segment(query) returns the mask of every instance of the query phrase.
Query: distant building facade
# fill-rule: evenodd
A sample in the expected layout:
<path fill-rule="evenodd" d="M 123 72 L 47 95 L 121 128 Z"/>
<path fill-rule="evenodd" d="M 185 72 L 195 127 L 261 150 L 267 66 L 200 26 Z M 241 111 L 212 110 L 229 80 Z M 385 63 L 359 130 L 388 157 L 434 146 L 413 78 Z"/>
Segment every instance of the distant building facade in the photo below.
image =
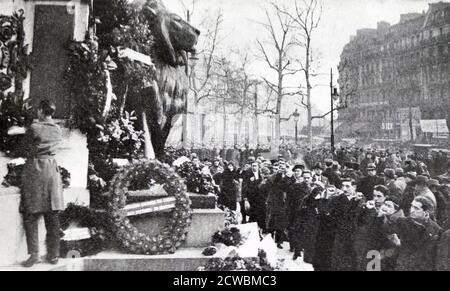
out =
<path fill-rule="evenodd" d="M 398 24 L 392 25 L 386 22 L 379 22 L 376 29 L 360 29 L 343 50 L 339 67 L 340 76 L 339 83 L 342 98 L 346 98 L 348 107 L 340 112 L 336 132 L 339 137 L 354 137 L 389 140 L 401 140 L 405 141 L 423 139 L 426 133 L 432 133 L 437 137 L 447 132 L 436 132 L 423 126 L 424 121 L 435 120 L 437 124 L 449 117 L 450 101 L 450 2 L 431 3 L 427 12 L 403 14 Z"/>

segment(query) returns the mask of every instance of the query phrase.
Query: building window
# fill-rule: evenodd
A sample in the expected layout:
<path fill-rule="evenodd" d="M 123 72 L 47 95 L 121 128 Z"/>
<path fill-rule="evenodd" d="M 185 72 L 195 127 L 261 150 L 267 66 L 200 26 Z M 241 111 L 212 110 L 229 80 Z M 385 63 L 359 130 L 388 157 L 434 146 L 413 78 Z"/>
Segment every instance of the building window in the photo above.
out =
<path fill-rule="evenodd" d="M 436 28 L 433 32 L 433 37 L 438 37 L 439 35 L 439 30 L 437 29 Z"/>
<path fill-rule="evenodd" d="M 438 56 L 443 56 L 444 52 L 444 48 L 441 44 L 438 48 Z"/>

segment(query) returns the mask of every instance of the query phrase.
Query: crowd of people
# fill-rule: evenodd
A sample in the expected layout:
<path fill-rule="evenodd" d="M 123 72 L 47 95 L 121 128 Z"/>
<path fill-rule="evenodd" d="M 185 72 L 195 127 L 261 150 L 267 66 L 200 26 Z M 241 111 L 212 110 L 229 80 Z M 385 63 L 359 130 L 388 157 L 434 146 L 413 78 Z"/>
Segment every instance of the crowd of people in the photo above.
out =
<path fill-rule="evenodd" d="M 367 150 L 356 152 L 344 151 L 318 157 L 312 166 L 307 163 L 290 163 L 283 158 L 268 160 L 258 155 L 249 155 L 241 167 L 233 161 L 217 157 L 210 163 L 207 159 L 204 164 L 196 153 L 190 157 L 199 167 L 205 167 L 211 175 L 218 190 L 218 202 L 221 207 L 226 207 L 242 216 L 242 223 L 257 222 L 262 234 L 271 234 L 279 248 L 283 248 L 283 243 L 288 241 L 294 260 L 301 257 L 318 271 L 367 270 L 375 258 L 378 262 L 378 269 L 385 271 L 396 270 L 449 270 L 450 202 L 450 170 L 432 177 L 426 165 L 413 156 L 399 152 L 391 153 Z"/>
<path fill-rule="evenodd" d="M 250 157 L 257 157 L 270 154 L 271 146 L 267 144 L 259 144 L 255 146 L 250 146 L 247 144 L 236 144 L 233 146 L 228 147 L 213 145 L 203 145 L 193 145 L 190 147 L 185 147 L 174 145 L 169 147 L 170 150 L 175 151 L 180 155 L 188 156 L 192 153 L 195 153 L 199 160 L 204 161 L 212 161 L 217 158 L 219 158 L 223 161 L 233 162 L 236 166 L 243 167 Z M 279 154 L 284 160 L 289 161 L 296 159 L 303 147 L 290 143 L 283 143 L 279 149 Z"/>

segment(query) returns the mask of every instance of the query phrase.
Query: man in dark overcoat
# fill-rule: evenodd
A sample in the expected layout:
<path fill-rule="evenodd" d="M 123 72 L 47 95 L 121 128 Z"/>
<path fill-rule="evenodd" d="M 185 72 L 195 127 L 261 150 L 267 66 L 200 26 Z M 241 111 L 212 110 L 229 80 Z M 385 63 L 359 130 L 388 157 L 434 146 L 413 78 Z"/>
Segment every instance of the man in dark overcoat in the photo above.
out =
<path fill-rule="evenodd" d="M 273 235 L 278 248 L 283 249 L 282 244 L 285 238 L 285 231 L 288 225 L 288 221 L 286 207 L 286 191 L 287 185 L 289 185 L 287 176 L 286 175 L 286 166 L 284 163 L 280 163 L 278 173 L 276 173 L 269 178 L 270 184 L 270 191 L 267 204 L 267 228 Z"/>
<path fill-rule="evenodd" d="M 334 221 L 335 233 L 335 238 L 333 246 L 332 265 L 331 267 L 333 271 L 352 271 L 356 270 L 357 264 L 356 256 L 353 239 L 357 224 L 357 220 L 356 220 L 358 208 L 363 197 L 361 192 L 359 196 L 356 192 L 356 185 L 355 181 L 348 179 L 344 179 L 342 183 L 342 189 L 343 193 L 332 200 L 330 215 Z"/>
<path fill-rule="evenodd" d="M 310 187 L 309 185 L 305 185 L 305 189 L 309 190 L 302 201 L 296 216 L 295 219 L 295 223 L 294 227 L 296 235 L 295 253 L 293 259 L 296 260 L 300 255 L 300 251 L 304 250 L 304 262 L 306 263 L 313 264 L 317 246 L 317 240 L 320 220 L 319 205 L 325 191 L 325 185 L 321 182 L 316 182 Z"/>
<path fill-rule="evenodd" d="M 380 185 L 384 185 L 384 180 L 376 175 L 376 167 L 374 163 L 369 163 L 366 170 L 367 176 L 361 179 L 358 184 L 357 189 L 359 192 L 363 193 L 365 197 L 368 201 L 373 199 L 373 191 L 375 186 Z"/>
<path fill-rule="evenodd" d="M 299 240 L 300 236 L 299 231 L 300 227 L 297 225 L 301 223 L 300 213 L 299 213 L 302 202 L 305 197 L 310 194 L 311 188 L 312 178 L 310 170 L 304 170 L 299 166 L 295 166 L 293 180 L 287 189 L 287 201 L 288 223 L 288 227 L 290 246 L 292 252 L 293 250 L 298 258 L 303 248 L 302 247 Z"/>
<path fill-rule="evenodd" d="M 427 197 L 419 196 L 414 199 L 411 205 L 409 217 L 405 218 L 398 218 L 390 222 L 391 233 L 396 235 L 398 239 L 399 252 L 396 271 L 432 271 L 436 269 L 436 258 L 438 242 L 443 229 L 434 221 L 431 218 L 435 210 L 435 205 Z"/>
<path fill-rule="evenodd" d="M 242 193 L 243 205 L 245 209 L 246 207 L 246 212 L 249 216 L 249 222 L 257 222 L 259 227 L 265 232 L 265 218 L 266 208 L 265 210 L 266 197 L 262 197 L 259 192 L 258 189 L 259 184 L 261 183 L 263 178 L 257 162 L 253 162 L 251 165 L 251 168 L 242 173 Z"/>

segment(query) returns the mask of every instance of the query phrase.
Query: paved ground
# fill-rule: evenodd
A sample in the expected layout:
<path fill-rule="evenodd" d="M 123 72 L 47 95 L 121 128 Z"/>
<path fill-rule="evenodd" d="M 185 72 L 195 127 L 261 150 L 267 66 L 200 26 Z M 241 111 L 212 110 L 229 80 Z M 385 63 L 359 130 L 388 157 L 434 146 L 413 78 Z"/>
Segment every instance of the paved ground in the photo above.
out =
<path fill-rule="evenodd" d="M 312 265 L 308 264 L 305 263 L 301 257 L 299 258 L 295 261 L 292 260 L 293 256 L 293 252 L 289 252 L 289 246 L 288 242 L 283 244 L 283 248 L 282 250 L 278 249 L 277 254 L 283 270 L 292 271 L 314 271 Z"/>

